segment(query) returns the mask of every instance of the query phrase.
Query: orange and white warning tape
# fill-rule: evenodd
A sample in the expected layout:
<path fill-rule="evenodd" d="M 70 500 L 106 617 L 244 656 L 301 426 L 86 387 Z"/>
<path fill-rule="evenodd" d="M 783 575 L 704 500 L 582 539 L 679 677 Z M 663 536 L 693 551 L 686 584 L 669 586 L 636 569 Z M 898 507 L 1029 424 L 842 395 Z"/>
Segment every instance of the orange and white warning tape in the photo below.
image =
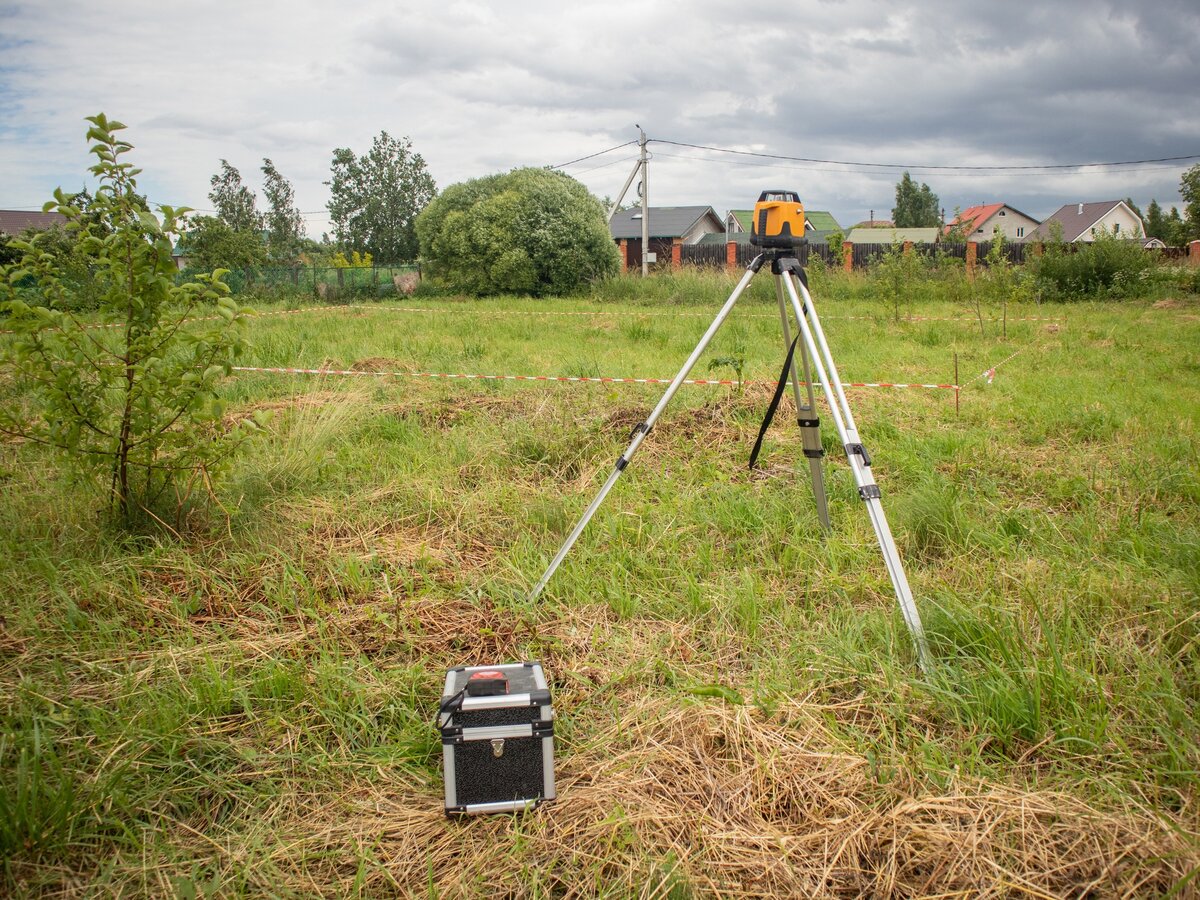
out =
<path fill-rule="evenodd" d="M 968 384 L 972 384 L 977 381 L 984 380 L 986 384 L 992 384 L 996 376 L 997 369 L 1004 365 L 1022 353 L 1029 349 L 1029 345 L 1018 349 L 1004 359 L 974 377 Z"/>
<path fill-rule="evenodd" d="M 373 371 L 349 369 L 233 366 L 231 370 L 239 372 L 329 376 L 419 378 L 437 379 L 555 382 L 615 384 L 670 384 L 673 379 L 651 378 L 569 376 L 481 374 L 475 373 L 442 373 L 399 371 Z M 842 382 L 845 388 L 913 388 L 959 390 L 960 386 L 952 384 Z M 737 381 L 730 379 L 686 379 L 681 383 L 688 385 L 731 386 L 738 385 Z M 740 383 L 744 385 L 775 383 L 748 380 Z"/>
<path fill-rule="evenodd" d="M 668 310 L 601 310 L 579 311 L 557 310 L 522 310 L 457 307 L 431 308 L 367 304 L 357 305 L 344 304 L 267 312 L 258 315 L 278 315 L 312 311 L 345 310 L 372 310 L 421 313 L 459 313 L 464 312 L 491 315 L 511 315 L 589 317 L 620 314 L 632 317 L 644 316 L 713 318 L 711 312 Z M 904 318 L 904 322 L 978 322 L 975 316 L 911 316 Z M 869 321 L 883 320 L 885 316 L 851 315 L 823 315 L 823 319 Z M 1012 317 L 1009 322 L 1062 322 L 1057 319 L 1044 317 Z M 778 319 L 778 313 L 747 313 L 750 318 Z"/>

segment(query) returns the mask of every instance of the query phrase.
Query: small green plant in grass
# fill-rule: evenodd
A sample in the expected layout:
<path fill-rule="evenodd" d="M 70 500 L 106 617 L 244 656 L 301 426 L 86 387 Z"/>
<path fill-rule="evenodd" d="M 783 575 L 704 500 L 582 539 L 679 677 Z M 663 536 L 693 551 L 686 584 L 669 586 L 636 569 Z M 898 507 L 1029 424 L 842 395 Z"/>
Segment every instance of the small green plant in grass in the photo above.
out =
<path fill-rule="evenodd" d="M 871 275 L 875 295 L 891 308 L 894 322 L 900 322 L 903 310 L 911 310 L 915 290 L 923 274 L 923 262 L 919 255 L 911 250 L 906 251 L 901 243 L 894 241 L 875 263 Z"/>
<path fill-rule="evenodd" d="M 745 358 L 742 356 L 719 356 L 710 361 L 708 367 L 709 372 L 724 368 L 730 368 L 734 374 L 736 383 L 736 388 L 739 393 L 743 390 L 743 375 L 745 363 Z"/>
<path fill-rule="evenodd" d="M 210 469 L 258 425 L 252 418 L 232 430 L 221 427 L 222 406 L 215 387 L 243 347 L 240 325 L 247 312 L 230 299 L 220 270 L 177 285 L 172 250 L 188 210 L 162 206 L 156 215 L 136 192 L 137 169 L 122 159 L 133 147 L 117 135 L 125 126 L 102 115 L 90 117 L 87 135 L 96 163 L 89 169 L 101 182 L 86 219 L 60 188 L 46 208 L 63 213 L 88 258 L 98 298 L 100 327 L 87 327 L 70 311 L 72 296 L 54 256 L 44 251 L 38 237 L 16 243 L 21 259 L 0 271 L 0 304 L 16 337 L 6 349 L 4 363 L 16 382 L 29 389 L 33 408 L 7 406 L 0 411 L 0 431 L 58 449 L 79 473 L 106 482 L 110 506 L 126 526 L 148 514 L 167 496 L 175 500 L 177 513 L 196 484 L 207 485 Z M 36 283 L 35 297 L 21 286 L 30 280 Z M 213 320 L 197 321 L 198 310 Z"/>

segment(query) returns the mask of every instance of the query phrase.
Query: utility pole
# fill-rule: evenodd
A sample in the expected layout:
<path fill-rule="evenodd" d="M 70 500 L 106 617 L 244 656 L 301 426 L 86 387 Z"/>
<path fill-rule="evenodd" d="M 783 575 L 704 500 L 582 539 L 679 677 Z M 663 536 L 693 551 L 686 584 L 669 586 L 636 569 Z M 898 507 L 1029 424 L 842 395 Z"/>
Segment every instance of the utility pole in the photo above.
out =
<path fill-rule="evenodd" d="M 639 192 L 641 196 L 641 223 L 642 235 L 641 239 L 642 259 L 642 277 L 648 276 L 649 233 L 648 220 L 647 149 L 647 141 L 646 134 L 639 126 L 639 134 L 641 183 Z"/>

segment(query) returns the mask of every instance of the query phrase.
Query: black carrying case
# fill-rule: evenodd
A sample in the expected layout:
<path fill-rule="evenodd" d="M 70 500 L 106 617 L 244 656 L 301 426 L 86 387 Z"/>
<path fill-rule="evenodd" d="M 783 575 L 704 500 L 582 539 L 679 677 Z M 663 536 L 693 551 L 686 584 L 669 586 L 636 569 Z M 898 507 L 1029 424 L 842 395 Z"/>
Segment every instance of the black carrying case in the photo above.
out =
<path fill-rule="evenodd" d="M 495 666 L 459 667 L 448 671 L 441 699 L 438 722 L 442 738 L 445 788 L 445 810 L 448 815 L 517 812 L 534 808 L 538 804 L 555 798 L 553 751 L 553 713 L 547 681 L 539 662 L 525 662 Z M 488 696 L 469 696 L 465 689 L 472 673 L 501 671 L 507 679 L 507 692 Z"/>

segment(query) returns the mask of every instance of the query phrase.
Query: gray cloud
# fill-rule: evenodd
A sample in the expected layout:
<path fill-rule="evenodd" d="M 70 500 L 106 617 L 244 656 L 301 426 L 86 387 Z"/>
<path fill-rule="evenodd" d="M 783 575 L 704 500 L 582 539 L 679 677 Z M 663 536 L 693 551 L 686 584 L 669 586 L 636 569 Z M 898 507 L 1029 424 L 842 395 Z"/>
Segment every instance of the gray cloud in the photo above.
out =
<path fill-rule="evenodd" d="M 203 208 L 218 158 L 228 158 L 252 181 L 265 155 L 294 181 L 302 210 L 323 209 L 331 150 L 344 145 L 362 151 L 379 130 L 410 136 L 440 185 L 512 167 L 560 162 L 633 138 L 640 122 L 653 137 L 800 156 L 919 165 L 1030 164 L 1145 158 L 1200 153 L 1200 101 L 1195 92 L 1200 11 L 1192 0 L 1167 0 L 1150 7 L 1078 0 L 1023 7 L 932 1 L 917 5 L 856 0 L 784 5 L 754 12 L 718 0 L 672 3 L 437 2 L 275 5 L 217 2 L 191 7 L 131 0 L 100 7 L 74 0 L 47 5 L 18 0 L 0 7 L 0 205 L 36 206 L 59 184 L 76 185 L 88 163 L 81 118 L 101 109 L 127 122 L 153 197 Z M 746 207 L 764 185 L 795 185 L 814 208 L 829 208 L 846 224 L 891 207 L 897 172 L 857 172 L 698 153 L 658 144 L 649 179 L 652 203 Z M 1120 197 L 1175 202 L 1181 165 L 1156 169 L 962 177 L 957 173 L 918 172 L 948 207 L 1002 199 L 1037 216 L 1066 202 Z M 568 168 L 599 195 L 616 193 L 629 167 L 629 149 Z M 310 231 L 319 235 L 325 221 L 310 215 Z"/>

